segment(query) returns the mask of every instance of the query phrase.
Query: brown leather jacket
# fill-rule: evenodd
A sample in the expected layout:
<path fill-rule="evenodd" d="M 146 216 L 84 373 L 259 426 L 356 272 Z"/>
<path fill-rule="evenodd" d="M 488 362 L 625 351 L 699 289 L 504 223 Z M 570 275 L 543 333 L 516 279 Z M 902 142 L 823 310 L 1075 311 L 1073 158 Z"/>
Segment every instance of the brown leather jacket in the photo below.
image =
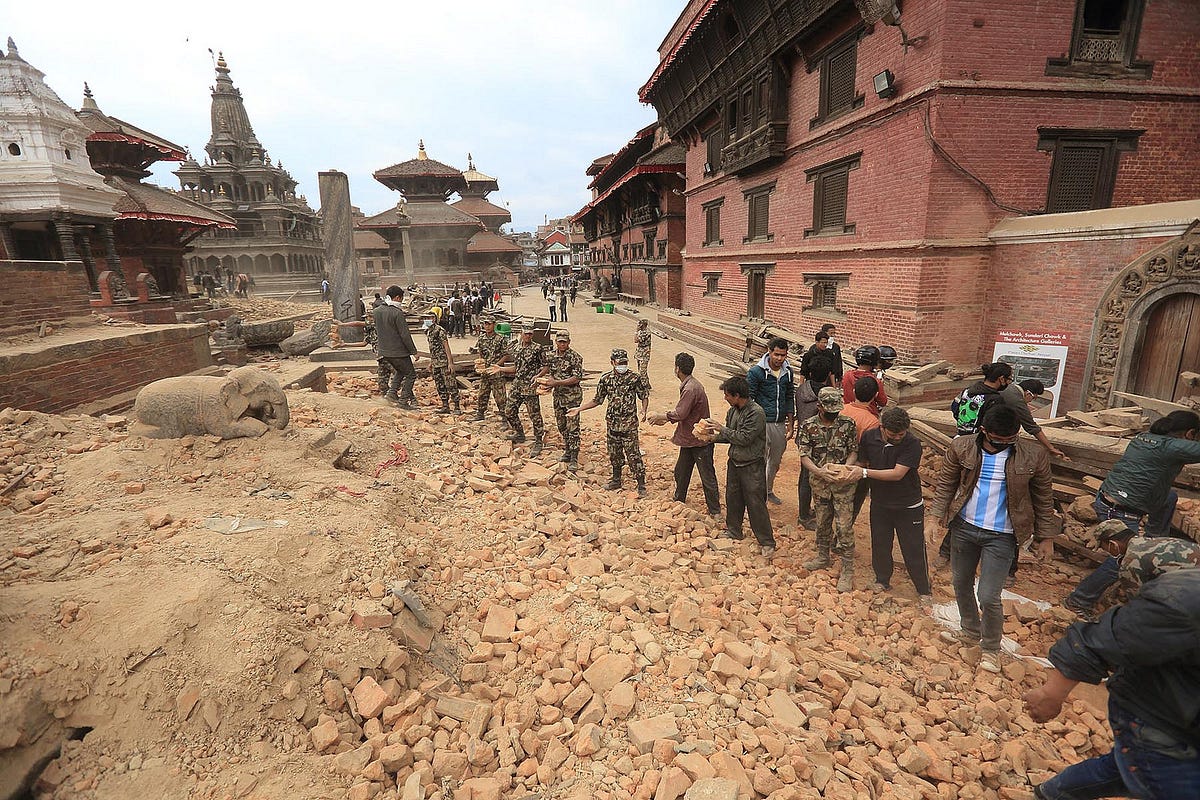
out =
<path fill-rule="evenodd" d="M 1024 544 L 1032 537 L 1039 540 L 1055 536 L 1061 531 L 1061 521 L 1054 512 L 1052 480 L 1048 451 L 1039 444 L 1022 438 L 1016 444 L 1005 466 L 1007 489 L 1007 508 L 1018 544 Z M 979 436 L 962 436 L 955 439 L 945 453 L 928 513 L 944 526 L 957 516 L 970 497 L 981 471 Z"/>

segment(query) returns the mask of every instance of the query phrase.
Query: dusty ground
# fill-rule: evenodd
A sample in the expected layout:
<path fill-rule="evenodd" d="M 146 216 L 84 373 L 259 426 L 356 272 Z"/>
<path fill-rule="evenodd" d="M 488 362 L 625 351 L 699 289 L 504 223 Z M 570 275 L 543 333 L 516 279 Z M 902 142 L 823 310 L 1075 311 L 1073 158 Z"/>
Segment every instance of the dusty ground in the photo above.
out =
<path fill-rule="evenodd" d="M 1022 712 L 1019 696 L 1041 669 L 1026 660 L 1009 663 L 1000 677 L 974 670 L 976 655 L 938 642 L 935 622 L 920 611 L 901 568 L 892 594 L 871 594 L 865 513 L 858 526 L 858 592 L 838 596 L 833 573 L 804 573 L 813 534 L 796 529 L 794 491 L 772 511 L 781 552 L 769 565 L 751 544 L 717 540 L 695 482 L 688 506 L 672 502 L 670 427 L 643 429 L 651 499 L 604 491 L 603 410 L 584 414 L 584 470 L 574 477 L 561 471 L 556 432 L 538 464 L 500 438 L 499 425 L 438 417 L 430 380 L 417 383 L 424 411 L 401 413 L 369 397 L 371 375 L 335 376 L 331 393 L 289 392 L 293 426 L 258 439 L 149 441 L 126 436 L 124 421 L 0 413 L 0 488 L 32 465 L 27 482 L 0 502 L 0 782 L 0 798 L 13 787 L 24 738 L 60 741 L 77 731 L 40 777 L 38 798 L 406 798 L 582 797 L 675 800 L 695 781 L 692 797 L 1028 798 L 1030 780 L 1109 746 L 1101 692 L 1082 693 L 1059 721 L 1038 727 Z M 589 369 L 605 370 L 611 346 L 633 347 L 631 319 L 595 314 L 580 300 L 568 325 Z M 1040 655 L 1064 627 L 1065 614 L 1022 607 L 1005 628 L 1028 652 Z M 1074 565 L 1027 563 L 1016 591 L 1056 603 L 1083 573 Z M 670 368 L 677 344 L 655 339 L 652 411 L 672 406 L 678 389 Z M 432 615 L 437 635 L 421 627 L 388 590 L 406 579 Z M 726 410 L 702 359 L 700 368 L 717 415 Z M 795 485 L 795 450 L 788 454 L 777 487 Z M 517 310 L 541 311 L 539 291 L 517 299 Z M 934 576 L 939 603 L 951 598 L 947 573 Z"/>

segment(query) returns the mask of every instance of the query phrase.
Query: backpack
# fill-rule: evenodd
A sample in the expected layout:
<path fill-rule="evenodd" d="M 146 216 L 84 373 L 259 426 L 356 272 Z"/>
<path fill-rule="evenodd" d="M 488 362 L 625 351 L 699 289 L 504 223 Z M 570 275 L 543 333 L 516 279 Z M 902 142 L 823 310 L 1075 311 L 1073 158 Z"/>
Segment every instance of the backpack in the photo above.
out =
<path fill-rule="evenodd" d="M 972 394 L 969 387 L 951 402 L 950 409 L 954 417 L 957 429 L 956 435 L 961 436 L 975 435 L 980 429 L 980 421 L 988 410 L 998 404 L 1003 404 L 1003 399 L 999 392 L 991 391 Z"/>

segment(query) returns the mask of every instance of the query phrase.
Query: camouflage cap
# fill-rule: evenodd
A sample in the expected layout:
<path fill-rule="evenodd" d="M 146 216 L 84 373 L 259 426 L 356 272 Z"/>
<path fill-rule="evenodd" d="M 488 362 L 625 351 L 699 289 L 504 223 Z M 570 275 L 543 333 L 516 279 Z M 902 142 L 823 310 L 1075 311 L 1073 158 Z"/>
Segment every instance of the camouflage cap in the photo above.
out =
<path fill-rule="evenodd" d="M 488 325 L 496 325 L 496 319 L 490 316 L 483 316 L 481 319 L 481 324 Z"/>
<path fill-rule="evenodd" d="M 628 363 L 628 354 L 626 350 L 622 348 L 616 348 L 611 351 L 610 360 L 614 362 L 621 362 Z"/>
<path fill-rule="evenodd" d="M 570 341 L 570 335 L 568 331 L 564 330 L 558 330 L 555 334 L 555 341 Z"/>
<path fill-rule="evenodd" d="M 1137 587 L 1167 572 L 1184 569 L 1200 568 L 1200 545 L 1188 540 L 1170 537 L 1136 537 L 1131 540 L 1125 555 L 1121 560 L 1119 571 L 1120 577 Z"/>
<path fill-rule="evenodd" d="M 527 322 L 522 323 L 521 330 L 522 333 L 533 333 L 536 329 L 536 325 L 532 322 Z"/>
<path fill-rule="evenodd" d="M 1097 542 L 1102 544 L 1110 540 L 1120 541 L 1135 536 L 1135 531 L 1131 530 L 1123 520 L 1117 519 L 1107 519 L 1089 529 L 1089 533 Z"/>
<path fill-rule="evenodd" d="M 842 391 L 834 387 L 827 387 L 820 389 L 817 402 L 823 411 L 830 412 L 841 411 L 844 407 L 844 403 Z"/>

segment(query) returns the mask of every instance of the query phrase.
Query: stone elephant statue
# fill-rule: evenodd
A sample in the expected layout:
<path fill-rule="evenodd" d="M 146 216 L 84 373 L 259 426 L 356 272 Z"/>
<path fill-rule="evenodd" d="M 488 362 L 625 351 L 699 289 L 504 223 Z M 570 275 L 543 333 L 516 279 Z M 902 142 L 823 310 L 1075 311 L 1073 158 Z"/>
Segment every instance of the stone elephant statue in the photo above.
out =
<path fill-rule="evenodd" d="M 275 378 L 258 368 L 247 366 L 233 370 L 226 377 L 204 376 L 182 376 L 158 380 L 139 391 L 132 411 L 136 421 L 129 432 L 149 438 L 178 438 L 188 435 L 215 435 L 225 439 L 260 436 L 269 429 L 283 429 L 288 425 L 290 416 L 286 396 Z"/>

